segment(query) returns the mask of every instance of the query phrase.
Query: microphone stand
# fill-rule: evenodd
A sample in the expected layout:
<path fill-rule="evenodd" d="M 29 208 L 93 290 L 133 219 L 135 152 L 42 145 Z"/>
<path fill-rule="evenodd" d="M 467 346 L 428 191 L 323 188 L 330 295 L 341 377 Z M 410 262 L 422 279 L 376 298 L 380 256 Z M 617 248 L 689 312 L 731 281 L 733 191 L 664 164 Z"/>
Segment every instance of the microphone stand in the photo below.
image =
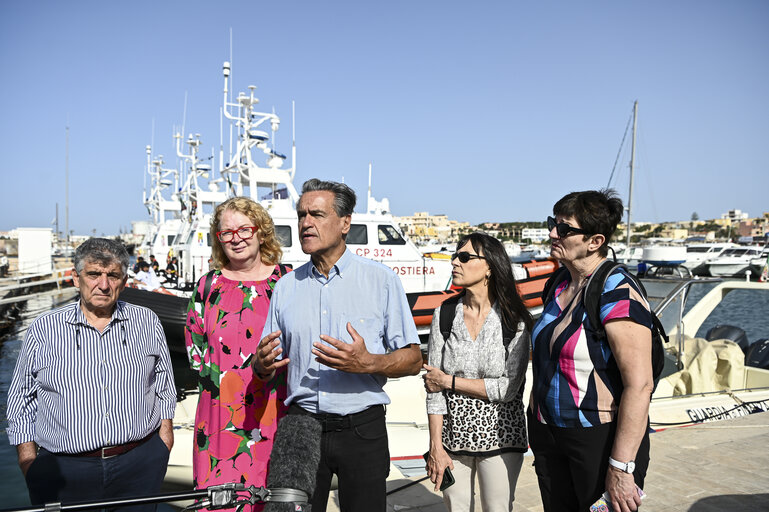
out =
<path fill-rule="evenodd" d="M 287 488 L 269 489 L 264 487 L 246 486 L 241 483 L 227 483 L 202 489 L 165 494 L 110 499 L 99 501 L 87 501 L 65 504 L 58 502 L 38 506 L 15 509 L 0 509 L 0 512 L 56 512 L 93 510 L 124 506 L 150 504 L 204 498 L 192 505 L 188 506 L 185 510 L 198 510 L 204 508 L 211 510 L 227 509 L 237 507 L 239 511 L 245 504 L 262 504 L 268 502 L 288 502 L 295 503 L 299 506 L 308 504 L 309 496 L 301 490 Z M 305 510 L 303 507 L 296 510 Z"/>

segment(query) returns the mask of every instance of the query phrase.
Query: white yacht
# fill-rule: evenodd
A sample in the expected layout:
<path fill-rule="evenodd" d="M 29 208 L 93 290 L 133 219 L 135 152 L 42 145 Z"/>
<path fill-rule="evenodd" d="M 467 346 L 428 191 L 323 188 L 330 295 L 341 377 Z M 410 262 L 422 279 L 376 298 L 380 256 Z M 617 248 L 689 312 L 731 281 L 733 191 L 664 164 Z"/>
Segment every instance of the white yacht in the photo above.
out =
<path fill-rule="evenodd" d="M 751 260 L 762 257 L 763 252 L 760 247 L 752 246 L 742 246 L 727 249 L 718 257 L 711 260 L 707 263 L 708 270 L 711 276 L 722 277 L 740 276 L 750 269 Z"/>
<path fill-rule="evenodd" d="M 711 260 L 720 256 L 726 250 L 732 248 L 739 247 L 738 245 L 730 242 L 722 242 L 720 243 L 701 243 L 691 244 L 686 247 L 686 260 L 681 264 L 685 267 L 688 268 L 693 275 L 701 275 L 707 272 L 707 263 Z"/>

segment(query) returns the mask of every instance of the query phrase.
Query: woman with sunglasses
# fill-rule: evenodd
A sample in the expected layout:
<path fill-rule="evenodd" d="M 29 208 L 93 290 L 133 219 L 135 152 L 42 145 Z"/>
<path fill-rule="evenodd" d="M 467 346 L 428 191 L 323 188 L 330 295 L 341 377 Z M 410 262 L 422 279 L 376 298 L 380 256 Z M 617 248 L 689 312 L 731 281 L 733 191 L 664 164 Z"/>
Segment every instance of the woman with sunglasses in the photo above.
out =
<path fill-rule="evenodd" d="M 651 358 L 651 317 L 646 300 L 624 269 L 616 269 L 608 277 L 599 301 L 601 321 L 606 335 L 599 338 L 590 322 L 584 306 L 584 291 L 589 278 L 606 259 L 609 241 L 623 213 L 622 202 L 613 190 L 571 192 L 553 206 L 554 217 L 548 217 L 551 255 L 569 270 L 562 282 L 555 284 L 551 297 L 532 332 L 533 389 L 527 413 L 530 443 L 535 457 L 535 467 L 545 511 L 586 511 L 607 490 L 614 512 L 635 511 L 642 501 L 636 486 L 642 488 L 649 461 L 648 412 L 653 385 Z"/>
<path fill-rule="evenodd" d="M 287 268 L 278 263 L 282 255 L 272 219 L 263 207 L 247 197 L 235 197 L 218 205 L 212 217 L 210 228 L 214 269 L 199 280 L 189 304 L 185 336 L 188 355 L 193 370 L 198 372 L 200 395 L 196 415 L 196 430 L 193 443 L 193 475 L 196 488 L 231 482 L 243 482 L 247 485 L 264 486 L 270 453 L 278 419 L 286 413 L 283 402 L 286 395 L 285 372 L 278 372 L 271 381 L 263 382 L 253 375 L 250 363 L 259 342 L 274 286 Z M 262 506 L 246 506 L 246 511 L 262 510 Z"/>
<path fill-rule="evenodd" d="M 513 509 L 514 491 L 525 453 L 528 447 L 522 398 L 526 368 L 529 358 L 529 334 L 533 321 L 517 292 L 510 261 L 501 243 L 493 237 L 480 233 L 474 233 L 462 238 L 457 245 L 457 252 L 452 255 L 453 284 L 463 288 L 458 301 L 445 303 L 435 311 L 429 337 L 428 364 L 424 365 L 430 440 L 427 470 L 437 492 L 440 487 L 446 466 L 451 469 L 457 483 L 443 490 L 445 505 L 452 512 L 473 510 L 475 474 L 480 484 L 480 498 L 484 512 L 508 511 Z M 441 308 L 453 307 L 450 332 L 442 333 L 440 324 Z"/>

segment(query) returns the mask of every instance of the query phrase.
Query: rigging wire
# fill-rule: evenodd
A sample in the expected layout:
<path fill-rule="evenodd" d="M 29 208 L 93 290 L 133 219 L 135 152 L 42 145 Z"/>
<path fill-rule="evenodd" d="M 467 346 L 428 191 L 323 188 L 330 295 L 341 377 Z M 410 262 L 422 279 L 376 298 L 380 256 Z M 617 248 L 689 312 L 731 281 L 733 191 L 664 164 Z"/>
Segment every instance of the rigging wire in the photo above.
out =
<path fill-rule="evenodd" d="M 655 223 L 661 222 L 660 216 L 656 207 L 655 195 L 650 172 L 643 172 L 644 180 L 647 190 L 653 218 Z M 646 157 L 649 153 L 645 149 L 646 145 L 644 133 L 639 126 L 638 133 L 638 143 L 639 149 L 638 153 L 642 161 L 639 167 L 642 171 L 654 168 L 646 162 Z"/>
<path fill-rule="evenodd" d="M 611 185 L 611 182 L 615 172 L 622 150 L 624 146 L 627 134 L 633 117 L 632 110 L 624 133 L 618 151 L 610 176 L 607 186 L 608 189 Z"/>

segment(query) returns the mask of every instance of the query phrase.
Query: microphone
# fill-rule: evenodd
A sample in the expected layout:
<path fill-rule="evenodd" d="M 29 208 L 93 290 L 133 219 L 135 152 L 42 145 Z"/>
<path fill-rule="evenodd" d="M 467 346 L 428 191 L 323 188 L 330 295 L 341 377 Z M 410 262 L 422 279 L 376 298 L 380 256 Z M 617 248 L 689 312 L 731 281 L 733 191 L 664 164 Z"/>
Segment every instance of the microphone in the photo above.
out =
<path fill-rule="evenodd" d="M 313 495 L 316 482 L 316 476 L 320 461 L 321 424 L 312 416 L 291 414 L 283 417 L 279 422 L 274 441 L 266 484 L 272 495 L 279 495 L 282 491 L 297 490 L 307 493 L 308 499 Z M 298 510 L 295 502 L 266 501 L 264 512 L 294 512 Z"/>

